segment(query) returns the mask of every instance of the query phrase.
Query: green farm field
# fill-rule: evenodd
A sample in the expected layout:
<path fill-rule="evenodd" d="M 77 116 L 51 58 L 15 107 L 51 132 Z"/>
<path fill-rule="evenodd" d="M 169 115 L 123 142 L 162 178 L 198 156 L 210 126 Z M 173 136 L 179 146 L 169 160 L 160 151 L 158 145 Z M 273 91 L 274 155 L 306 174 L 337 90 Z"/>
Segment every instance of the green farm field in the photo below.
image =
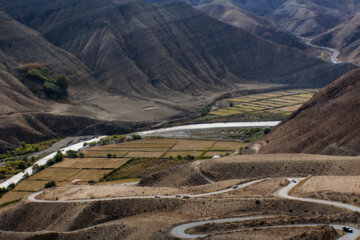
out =
<path fill-rule="evenodd" d="M 215 155 L 228 155 L 242 147 L 246 147 L 245 143 L 230 141 L 214 141 L 182 139 L 145 139 L 135 141 L 91 147 L 83 151 L 85 157 L 81 158 L 66 158 L 62 161 L 44 169 L 38 173 L 33 175 L 16 185 L 15 189 L 5 194 L 0 199 L 0 204 L 18 200 L 34 192 L 41 190 L 47 182 L 54 181 L 57 186 L 70 185 L 72 180 L 80 179 L 82 184 L 86 184 L 90 181 L 100 184 L 125 182 L 133 179 L 138 180 L 142 177 L 155 172 L 164 170 L 199 159 L 210 158 Z"/>
<path fill-rule="evenodd" d="M 301 90 L 292 90 L 278 91 L 270 93 L 251 95 L 224 100 L 222 105 L 228 105 L 212 111 L 207 115 L 210 117 L 228 117 L 236 115 L 265 115 L 273 115 L 286 116 L 297 110 L 300 106 L 309 100 L 317 91 L 316 89 L 303 89 Z"/>

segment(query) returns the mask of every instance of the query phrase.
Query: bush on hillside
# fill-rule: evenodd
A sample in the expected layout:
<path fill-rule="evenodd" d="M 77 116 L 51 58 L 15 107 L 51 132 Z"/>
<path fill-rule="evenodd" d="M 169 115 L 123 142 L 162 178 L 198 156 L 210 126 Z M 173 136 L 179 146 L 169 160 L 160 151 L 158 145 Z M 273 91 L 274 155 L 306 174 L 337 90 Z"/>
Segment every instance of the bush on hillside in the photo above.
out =
<path fill-rule="evenodd" d="M 49 188 L 57 186 L 55 185 L 57 184 L 53 181 L 49 181 L 51 182 L 47 182 L 44 186 L 44 188 Z"/>
<path fill-rule="evenodd" d="M 67 88 L 68 90 L 69 85 L 69 81 L 68 77 L 64 74 L 60 74 L 56 76 L 56 85 L 62 89 L 66 90 Z"/>

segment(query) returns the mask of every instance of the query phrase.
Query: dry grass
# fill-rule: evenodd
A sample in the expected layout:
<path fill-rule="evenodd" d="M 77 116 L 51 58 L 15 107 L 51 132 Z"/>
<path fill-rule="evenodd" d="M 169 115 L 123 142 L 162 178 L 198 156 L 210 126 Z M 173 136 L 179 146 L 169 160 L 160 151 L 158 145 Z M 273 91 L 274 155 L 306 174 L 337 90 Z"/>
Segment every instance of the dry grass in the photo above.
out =
<path fill-rule="evenodd" d="M 138 182 L 142 179 L 140 178 L 128 178 L 124 179 L 121 179 L 109 181 L 101 182 L 95 184 L 97 185 L 115 185 L 119 184 L 130 183 Z"/>
<path fill-rule="evenodd" d="M 106 174 L 107 174 L 112 171 L 110 170 L 100 170 L 91 169 L 87 170 L 82 170 L 76 174 L 67 179 L 68 180 L 70 181 L 74 179 L 80 179 L 83 181 L 92 181 L 90 180 L 96 181 L 103 177 L 105 173 Z"/>
<path fill-rule="evenodd" d="M 215 142 L 213 141 L 204 141 L 186 140 L 179 140 L 177 144 L 170 150 L 173 151 L 178 151 L 197 150 L 201 150 L 203 151 L 211 148 Z"/>
<path fill-rule="evenodd" d="M 246 180 L 240 179 L 234 179 L 232 180 L 223 181 L 194 187 L 171 188 L 161 187 L 162 188 L 154 187 L 150 187 L 128 186 L 112 184 L 111 185 L 107 184 L 90 186 L 89 185 L 85 186 L 64 186 L 60 188 L 52 189 L 45 194 L 40 198 L 45 199 L 55 199 L 56 197 L 61 200 L 79 199 L 94 198 L 113 197 L 124 196 L 145 196 L 162 195 L 191 194 L 211 192 L 221 190 L 227 188 L 245 181 Z"/>
<path fill-rule="evenodd" d="M 55 167 L 60 168 L 116 168 L 120 166 L 125 163 L 128 159 L 129 158 L 80 158 L 78 159 L 65 159 L 61 162 L 55 165 Z"/>
<path fill-rule="evenodd" d="M 219 141 L 214 144 L 210 150 L 211 151 L 233 151 L 240 148 L 241 147 L 245 147 L 247 144 L 235 142 L 225 142 Z"/>
<path fill-rule="evenodd" d="M 6 203 L 22 199 L 29 195 L 33 193 L 34 192 L 22 192 L 12 191 L 3 195 L 0 199 L 0 205 Z"/>
<path fill-rule="evenodd" d="M 28 179 L 33 180 L 37 180 L 58 181 L 65 181 L 72 178 L 76 175 L 82 170 L 78 169 L 70 169 L 60 168 L 50 167 L 48 168 L 47 168 L 34 175 L 33 175 Z"/>
<path fill-rule="evenodd" d="M 304 194 L 316 192 L 330 191 L 340 193 L 349 193 L 360 194 L 360 176 L 313 176 L 295 191 L 295 193 L 300 194 Z"/>
<path fill-rule="evenodd" d="M 44 188 L 45 183 L 49 182 L 47 181 L 29 180 L 27 180 L 29 179 L 21 181 L 18 185 L 17 184 L 14 190 L 17 191 L 21 191 L 36 192 Z"/>
<path fill-rule="evenodd" d="M 139 157 L 143 158 L 141 157 L 148 158 L 159 158 L 166 152 L 127 152 L 129 153 L 125 156 L 128 157 Z"/>

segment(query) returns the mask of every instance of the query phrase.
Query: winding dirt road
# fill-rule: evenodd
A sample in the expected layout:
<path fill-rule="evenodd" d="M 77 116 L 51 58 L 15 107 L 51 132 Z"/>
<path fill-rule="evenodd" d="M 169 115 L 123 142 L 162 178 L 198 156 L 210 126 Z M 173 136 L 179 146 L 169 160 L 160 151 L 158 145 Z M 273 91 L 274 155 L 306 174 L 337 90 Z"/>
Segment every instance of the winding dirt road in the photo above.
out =
<path fill-rule="evenodd" d="M 178 238 L 187 239 L 192 239 L 201 237 L 205 237 L 208 235 L 199 235 L 189 234 L 185 232 L 192 228 L 208 224 L 220 223 L 237 222 L 270 218 L 276 216 L 248 216 L 250 217 L 229 218 L 213 220 L 192 222 L 179 225 L 172 229 L 171 232 L 172 235 Z M 276 194 L 278 197 L 292 200 L 296 200 L 315 203 L 328 205 L 346 209 L 355 212 L 360 212 L 360 208 L 352 205 L 329 201 L 313 199 L 294 197 L 288 194 L 293 188 L 301 182 L 304 178 L 289 178 L 290 184 L 289 184 L 278 191 Z M 360 229 L 353 227 L 353 233 L 348 233 L 338 239 L 339 240 L 356 240 L 360 235 Z M 285 225 L 266 227 L 256 227 L 256 229 L 276 228 L 291 227 L 307 227 L 320 226 L 325 224 L 300 224 L 296 225 Z M 345 225 L 335 224 L 328 224 L 337 230 L 341 230 Z"/>
<path fill-rule="evenodd" d="M 155 196 L 136 196 L 114 197 L 101 198 L 87 199 L 65 200 L 49 200 L 37 199 L 36 197 L 43 193 L 46 190 L 44 190 L 33 194 L 28 197 L 28 200 L 32 202 L 53 203 L 67 203 L 84 202 L 105 201 L 123 199 L 146 199 L 155 198 Z M 256 183 L 266 180 L 267 179 L 259 179 L 261 180 L 256 180 L 237 185 L 234 187 L 212 192 L 198 194 L 194 194 L 174 195 L 166 196 L 156 195 L 156 198 L 182 198 L 186 196 L 190 198 L 195 198 L 199 197 L 215 195 L 229 192 L 244 188 Z M 137 183 L 127 183 L 128 184 L 126 185 L 135 184 Z"/>

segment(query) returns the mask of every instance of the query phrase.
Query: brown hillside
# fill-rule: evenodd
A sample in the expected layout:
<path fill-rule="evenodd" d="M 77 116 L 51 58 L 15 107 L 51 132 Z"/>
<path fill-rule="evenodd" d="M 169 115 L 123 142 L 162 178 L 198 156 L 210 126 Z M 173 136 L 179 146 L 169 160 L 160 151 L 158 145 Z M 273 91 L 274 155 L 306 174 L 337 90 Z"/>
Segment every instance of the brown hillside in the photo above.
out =
<path fill-rule="evenodd" d="M 321 35 L 319 37 L 315 38 L 313 42 L 317 44 L 329 46 L 340 50 L 341 54 L 340 59 L 347 62 L 351 62 L 359 65 L 360 63 L 360 12 L 358 12 L 348 20 L 340 24 Z"/>
<path fill-rule="evenodd" d="M 346 74 L 319 92 L 308 102 L 304 105 L 271 133 L 253 145 L 253 149 L 260 147 L 259 153 L 313 153 L 343 155 L 360 155 L 360 70 L 358 69 Z"/>
<path fill-rule="evenodd" d="M 32 142 L 62 134 L 76 134 L 85 132 L 96 134 L 126 129 L 130 126 L 157 123 L 199 113 L 203 107 L 224 94 L 244 88 L 244 84 L 252 83 L 255 89 L 262 84 L 280 84 L 299 87 L 323 87 L 354 67 L 347 64 L 334 65 L 306 55 L 302 51 L 267 41 L 248 32 L 221 22 L 183 3 L 148 3 L 132 0 L 121 1 L 101 0 L 55 0 L 51 1 L 37 0 L 32 2 L 20 0 L 6 1 L 0 0 L 0 8 L 8 14 L 0 12 L 0 70 L 5 71 L 1 76 L 2 85 L 10 87 L 0 89 L 0 98 L 5 100 L 1 104 L 0 121 L 1 127 L 0 138 L 3 145 L 0 150 L 14 146 L 23 140 Z M 35 62 L 47 66 L 54 75 L 64 73 L 68 75 L 70 80 L 69 96 L 66 104 L 39 98 L 35 91 L 29 91 L 29 80 L 18 75 L 17 65 Z"/>

